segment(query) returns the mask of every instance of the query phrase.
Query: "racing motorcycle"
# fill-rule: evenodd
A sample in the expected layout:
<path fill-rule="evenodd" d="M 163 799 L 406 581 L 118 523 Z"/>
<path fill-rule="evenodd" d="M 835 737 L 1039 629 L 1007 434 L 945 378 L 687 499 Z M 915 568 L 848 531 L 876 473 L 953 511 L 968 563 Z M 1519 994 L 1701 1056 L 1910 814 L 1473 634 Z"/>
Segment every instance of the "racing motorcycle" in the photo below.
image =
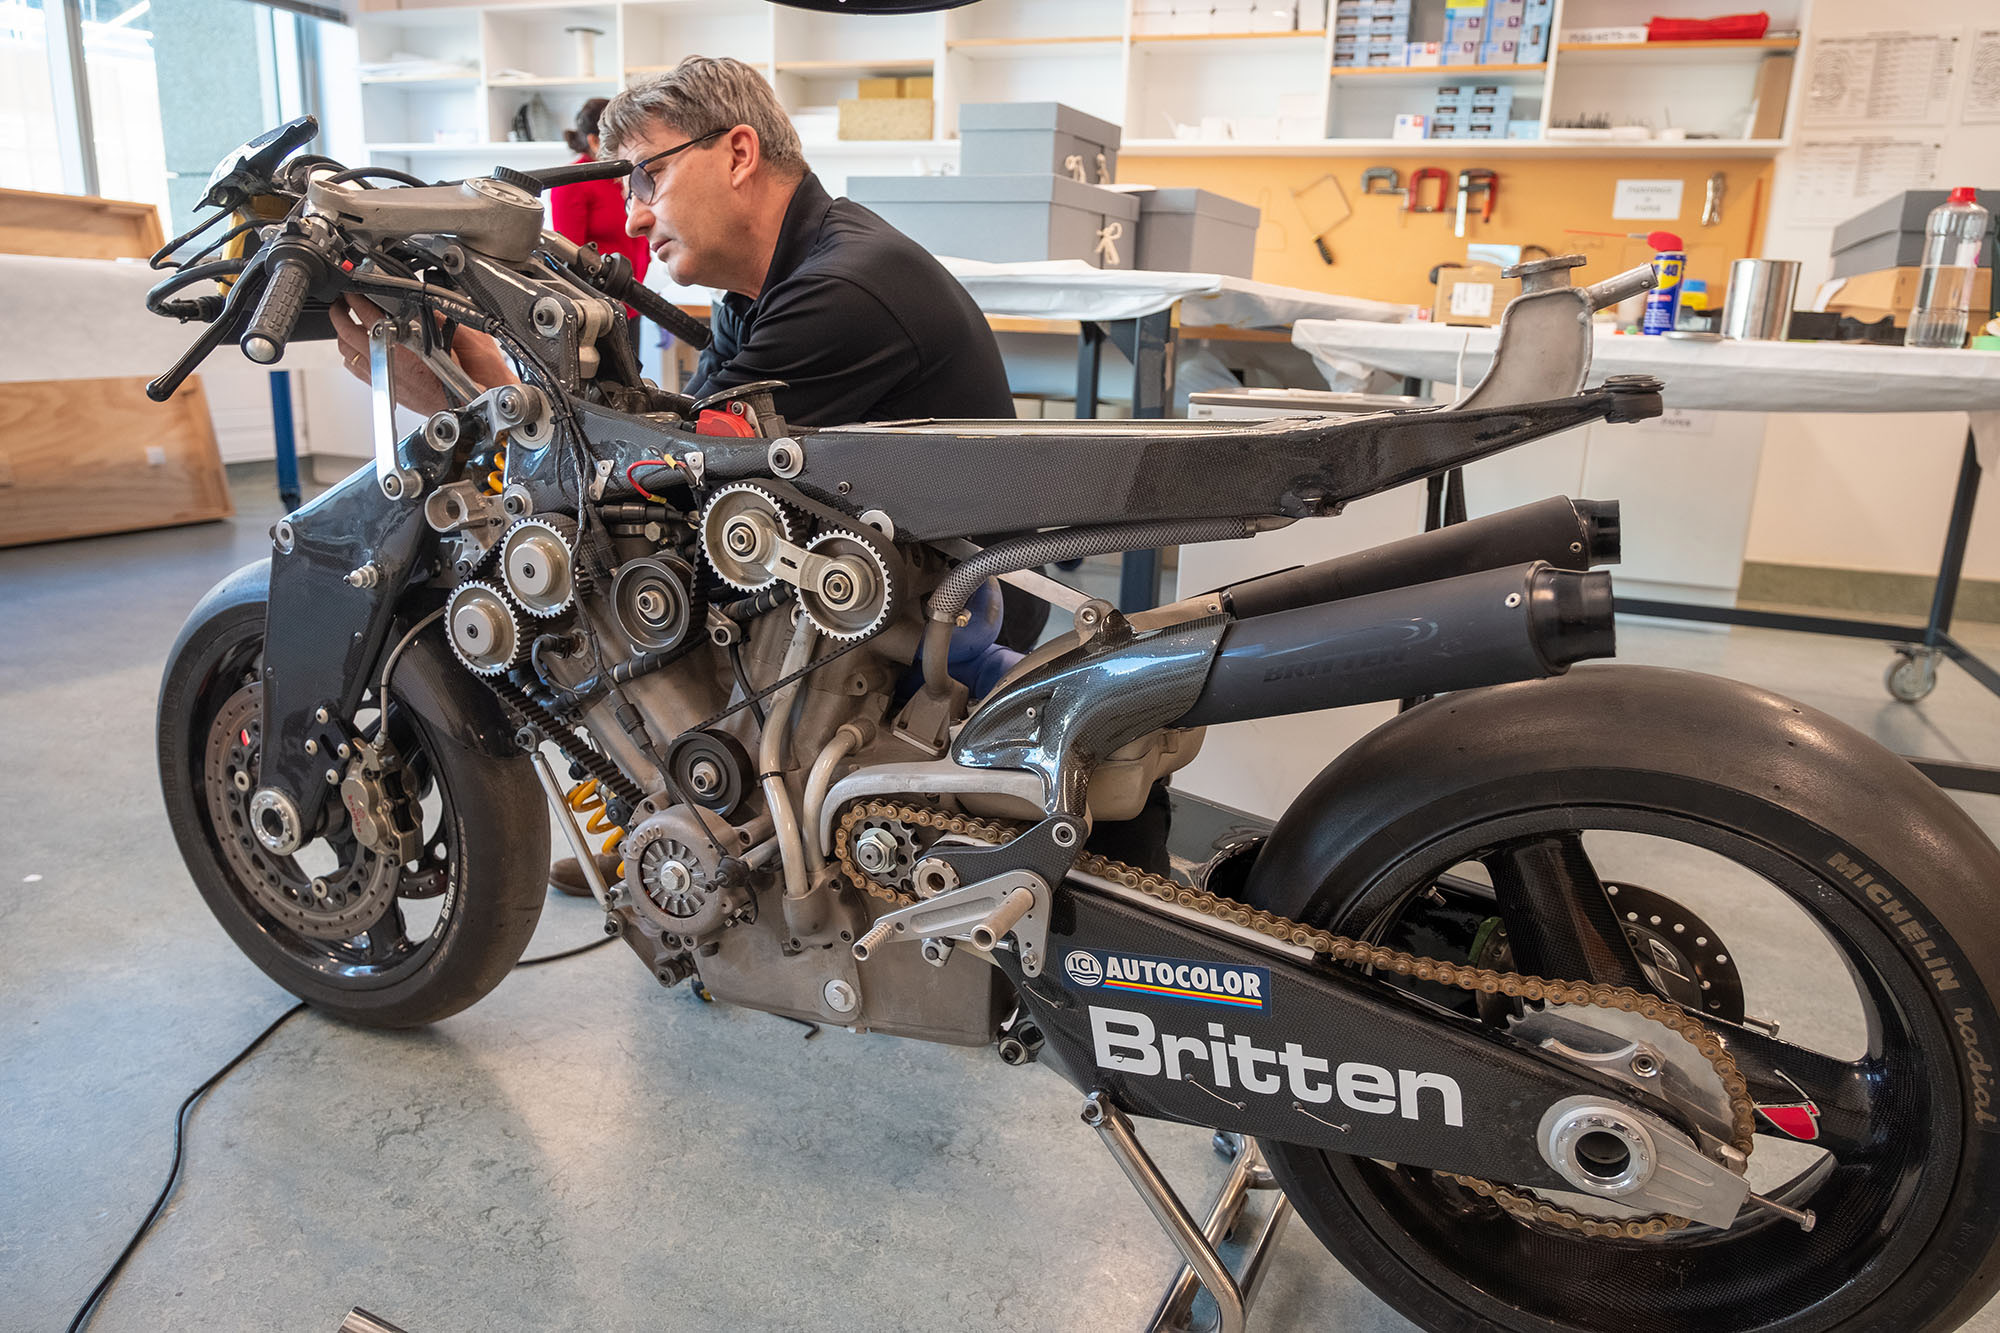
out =
<path fill-rule="evenodd" d="M 302 119 L 248 144 L 216 170 L 206 222 L 162 251 L 151 308 L 207 327 L 151 392 L 162 400 L 224 340 L 268 365 L 348 293 L 369 298 L 375 461 L 274 525 L 271 556 L 224 579 L 193 610 L 166 666 L 157 720 L 160 776 L 180 851 L 221 926 L 278 983 L 326 1012 L 385 1028 L 436 1022 L 489 992 L 522 953 L 544 900 L 552 812 L 614 934 L 665 984 L 694 982 L 719 1001 L 853 1029 L 984 1047 L 1058 1072 L 1238 1329 L 1242 1292 L 1130 1134 L 1136 1116 L 1248 1135 L 1322 1243 L 1394 1308 L 1430 1330 L 1937 1330 L 1959 1326 L 2000 1284 L 2000 1114 L 1994 1107 L 1997 852 L 1960 809 L 1904 762 L 1837 721 L 1768 692 L 1691 673 L 1574 663 L 1612 656 L 1617 505 L 1557 498 L 1126 615 L 1033 572 L 1081 556 L 1250 536 L 1583 424 L 1659 414 L 1660 383 L 1624 376 L 1587 388 L 1591 312 L 1650 285 L 1647 269 L 1574 286 L 1575 256 L 1522 265 L 1491 371 L 1460 403 L 1347 418 L 1240 422 L 922 421 L 807 429 L 784 421 L 769 381 L 690 400 L 642 379 L 625 332 L 627 303 L 698 345 L 705 331 L 607 257 L 544 229 L 544 190 L 629 170 L 611 161 L 437 183 L 299 153 L 316 128 Z M 1261 840 L 1195 875 L 1105 850 L 1217 724 L 1429 695 L 1335 758 Z M 992 579 L 1011 580 L 1060 606 L 1074 626 L 1018 662 L 991 649 Z M 1807 1017 L 1781 1038 L 1763 976 L 1791 956 L 1816 959 Z M 490 334 L 518 365 L 521 382 L 482 389 L 448 354 L 463 329 Z M 451 405 L 399 432 L 394 379 L 404 356 L 426 364 Z M 1788 943 L 1746 964 L 1712 919 L 1754 923 Z M 1637 843 L 1655 850 L 1636 875 L 1617 863 Z"/>

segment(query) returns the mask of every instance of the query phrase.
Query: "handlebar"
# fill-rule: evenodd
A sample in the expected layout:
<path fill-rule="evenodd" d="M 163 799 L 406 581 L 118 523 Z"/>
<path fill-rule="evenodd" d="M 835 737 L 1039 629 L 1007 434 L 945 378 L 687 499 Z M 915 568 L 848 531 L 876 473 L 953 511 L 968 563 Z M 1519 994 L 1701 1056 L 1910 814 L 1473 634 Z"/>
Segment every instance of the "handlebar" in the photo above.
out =
<path fill-rule="evenodd" d="M 708 327 L 635 278 L 629 260 L 621 254 L 604 255 L 602 264 L 594 276 L 596 286 L 608 296 L 626 303 L 698 351 L 707 350 L 712 340 Z"/>
<path fill-rule="evenodd" d="M 247 358 L 259 364 L 270 365 L 280 360 L 302 310 L 308 293 L 317 275 L 314 265 L 297 255 L 285 253 L 274 261 L 272 274 L 248 328 L 238 343 Z"/>

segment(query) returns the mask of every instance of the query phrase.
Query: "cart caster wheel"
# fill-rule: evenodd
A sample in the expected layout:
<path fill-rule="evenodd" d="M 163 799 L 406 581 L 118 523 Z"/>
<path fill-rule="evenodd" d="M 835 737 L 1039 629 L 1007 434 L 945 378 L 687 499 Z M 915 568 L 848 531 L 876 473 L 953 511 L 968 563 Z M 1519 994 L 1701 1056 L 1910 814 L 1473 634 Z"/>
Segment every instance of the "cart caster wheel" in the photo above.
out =
<path fill-rule="evenodd" d="M 1212 1135 L 1211 1145 L 1216 1154 L 1224 1161 L 1233 1162 L 1242 1150 L 1242 1137 L 1234 1133 L 1218 1131 Z"/>
<path fill-rule="evenodd" d="M 1897 656 L 1885 672 L 1884 683 L 1889 694 L 1900 702 L 1915 703 L 1927 697 L 1935 688 L 1937 681 L 1937 652 L 1923 650 L 1898 650 Z"/>

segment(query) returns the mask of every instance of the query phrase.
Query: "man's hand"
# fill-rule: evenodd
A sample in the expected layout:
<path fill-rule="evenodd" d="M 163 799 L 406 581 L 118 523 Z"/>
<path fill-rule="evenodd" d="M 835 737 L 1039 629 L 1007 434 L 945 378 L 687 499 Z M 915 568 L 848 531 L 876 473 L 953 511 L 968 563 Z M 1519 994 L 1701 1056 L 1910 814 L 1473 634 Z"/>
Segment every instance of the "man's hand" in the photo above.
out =
<path fill-rule="evenodd" d="M 346 368 L 363 382 L 370 380 L 370 354 L 368 330 L 387 314 L 366 298 L 350 293 L 329 312 Z M 482 391 L 519 381 L 496 341 L 487 335 L 461 326 L 454 335 L 451 356 Z M 398 404 L 427 417 L 452 405 L 441 383 L 419 354 L 400 344 L 393 351 Z"/>

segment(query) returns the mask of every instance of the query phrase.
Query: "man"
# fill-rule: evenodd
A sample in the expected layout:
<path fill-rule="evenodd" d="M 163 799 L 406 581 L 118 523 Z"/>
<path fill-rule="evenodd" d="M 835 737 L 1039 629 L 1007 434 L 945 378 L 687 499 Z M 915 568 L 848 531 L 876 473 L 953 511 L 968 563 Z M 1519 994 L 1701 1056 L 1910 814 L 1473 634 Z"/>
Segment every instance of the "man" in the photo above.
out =
<path fill-rule="evenodd" d="M 774 403 L 787 421 L 812 426 L 918 417 L 1013 418 L 1012 402 L 997 344 L 972 298 L 928 252 L 863 207 L 829 195 L 807 164 L 797 133 L 769 85 L 752 67 L 730 58 L 689 57 L 668 74 L 620 93 L 601 113 L 598 131 L 603 153 L 639 164 L 628 184 L 626 230 L 646 243 L 674 283 L 722 290 L 710 316 L 713 339 L 686 391 L 697 396 L 764 379 L 784 381 Z M 461 331 L 459 357 L 484 388 L 511 378 L 489 340 Z M 350 369 L 367 374 L 365 325 L 335 320 Z M 588 893 L 578 863 L 566 857 L 551 868 L 551 886 L 580 895 Z M 440 408 L 443 396 L 429 376 L 399 376 L 417 382 L 403 397 L 410 407 Z"/>

